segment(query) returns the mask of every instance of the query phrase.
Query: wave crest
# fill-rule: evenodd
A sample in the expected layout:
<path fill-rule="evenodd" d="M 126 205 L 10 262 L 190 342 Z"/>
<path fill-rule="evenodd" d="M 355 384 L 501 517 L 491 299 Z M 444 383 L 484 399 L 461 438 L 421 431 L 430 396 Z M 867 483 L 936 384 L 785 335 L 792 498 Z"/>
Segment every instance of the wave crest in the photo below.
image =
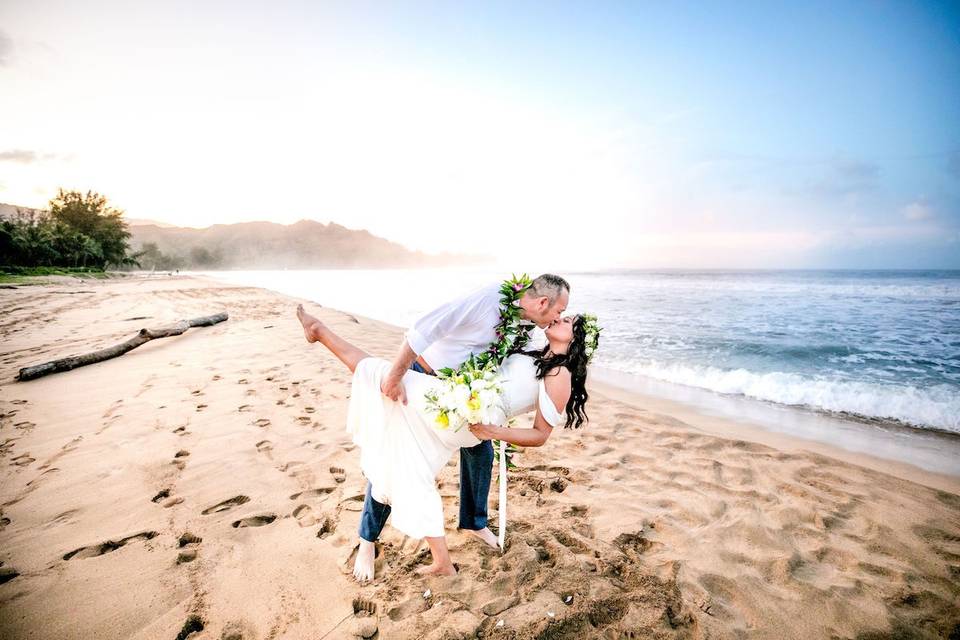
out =
<path fill-rule="evenodd" d="M 867 418 L 897 420 L 917 427 L 938 429 L 960 433 L 960 395 L 955 387 L 944 384 L 920 388 L 906 385 L 870 383 L 780 372 L 758 373 L 743 369 L 725 370 L 714 367 L 675 363 L 667 364 L 656 362 L 641 363 L 635 362 L 605 362 L 604 366 L 668 382 L 705 389 L 723 394 L 739 395 L 785 405 L 807 407 L 823 411 L 852 414 Z"/>

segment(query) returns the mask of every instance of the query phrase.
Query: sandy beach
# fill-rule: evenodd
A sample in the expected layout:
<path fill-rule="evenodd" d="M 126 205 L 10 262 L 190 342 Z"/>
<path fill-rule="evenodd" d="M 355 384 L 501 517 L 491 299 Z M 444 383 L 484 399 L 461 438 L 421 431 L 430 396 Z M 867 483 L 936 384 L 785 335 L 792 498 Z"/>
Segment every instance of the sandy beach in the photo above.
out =
<path fill-rule="evenodd" d="M 319 345 L 307 345 L 293 312 L 299 300 L 262 289 L 224 285 L 194 277 L 131 277 L 0 289 L 0 634 L 2 638 L 270 639 L 279 638 L 726 638 L 799 639 L 960 638 L 960 479 L 870 459 L 682 411 L 597 385 L 591 387 L 590 424 L 580 431 L 556 430 L 543 448 L 524 451 L 508 483 L 510 525 L 503 555 L 454 529 L 459 490 L 455 459 L 439 479 L 458 576 L 423 580 L 413 570 L 428 559 L 426 545 L 387 528 L 378 552 L 378 579 L 362 587 L 349 576 L 365 482 L 345 426 L 350 373 Z M 141 329 L 223 311 L 230 313 L 229 321 L 149 343 L 117 359 L 28 382 L 14 382 L 18 368 L 119 343 Z M 373 355 L 392 357 L 402 329 L 307 302 L 309 311 Z M 498 508 L 494 484 L 490 515 Z"/>

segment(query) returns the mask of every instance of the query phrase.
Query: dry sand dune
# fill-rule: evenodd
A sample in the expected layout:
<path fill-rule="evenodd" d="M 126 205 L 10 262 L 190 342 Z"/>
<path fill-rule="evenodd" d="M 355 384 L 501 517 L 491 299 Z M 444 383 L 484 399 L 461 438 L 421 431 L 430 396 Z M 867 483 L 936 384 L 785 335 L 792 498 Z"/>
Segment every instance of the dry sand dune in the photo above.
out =
<path fill-rule="evenodd" d="M 946 478 L 936 488 L 805 449 L 781 449 L 749 441 L 740 432 L 721 437 L 593 389 L 590 426 L 580 431 L 556 431 L 544 448 L 525 451 L 509 483 L 511 526 L 503 555 L 454 530 L 458 490 L 455 459 L 438 479 L 447 509 L 451 548 L 461 573 L 453 578 L 417 579 L 413 569 L 426 560 L 426 546 L 387 529 L 377 560 L 381 578 L 361 587 L 348 576 L 365 483 L 344 425 L 350 375 L 318 345 L 307 346 L 294 316 L 295 300 L 271 292 L 183 277 L 89 282 L 0 290 L 0 637 L 7 638 L 591 638 L 959 638 L 960 634 L 960 502 L 958 484 Z M 19 367 L 120 342 L 140 328 L 220 311 L 231 313 L 228 322 L 149 343 L 121 358 L 27 383 L 12 382 Z M 313 305 L 311 312 L 375 355 L 391 356 L 402 334 L 398 328 Z"/>

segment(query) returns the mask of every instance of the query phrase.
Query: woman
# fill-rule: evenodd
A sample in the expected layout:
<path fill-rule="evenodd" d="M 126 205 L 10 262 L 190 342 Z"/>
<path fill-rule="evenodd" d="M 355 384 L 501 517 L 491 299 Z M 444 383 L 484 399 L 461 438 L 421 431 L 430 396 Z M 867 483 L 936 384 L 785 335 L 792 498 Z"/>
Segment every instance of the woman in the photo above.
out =
<path fill-rule="evenodd" d="M 588 316 L 563 317 L 545 329 L 548 345 L 540 352 L 519 352 L 506 357 L 500 368 L 503 410 L 499 424 L 472 425 L 459 431 L 438 429 L 424 396 L 442 383 L 438 378 L 414 371 L 407 372 L 403 379 L 408 405 L 393 401 L 381 395 L 381 380 L 391 366 L 388 361 L 373 357 L 337 335 L 300 305 L 297 310 L 308 343 L 321 342 L 354 373 L 346 428 L 361 449 L 361 468 L 371 484 L 372 495 L 379 501 L 392 507 L 392 525 L 410 537 L 427 539 L 434 563 L 417 571 L 422 575 L 451 575 L 456 573 L 445 542 L 442 502 L 436 487 L 436 477 L 458 448 L 473 446 L 483 440 L 498 439 L 524 447 L 542 446 L 556 426 L 579 428 L 586 419 L 584 407 L 588 397 L 585 387 L 587 364 L 597 345 L 598 333 Z M 505 427 L 510 418 L 535 409 L 536 414 L 532 430 Z"/>

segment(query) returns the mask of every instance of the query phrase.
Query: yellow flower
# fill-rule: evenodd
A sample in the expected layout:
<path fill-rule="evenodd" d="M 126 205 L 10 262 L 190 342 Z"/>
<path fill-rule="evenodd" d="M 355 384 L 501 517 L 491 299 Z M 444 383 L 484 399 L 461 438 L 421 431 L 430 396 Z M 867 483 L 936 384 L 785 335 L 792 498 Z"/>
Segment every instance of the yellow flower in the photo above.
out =
<path fill-rule="evenodd" d="M 470 399 L 467 403 L 468 408 L 473 411 L 477 411 L 481 408 L 481 403 L 477 392 L 474 391 L 471 395 Z"/>
<path fill-rule="evenodd" d="M 436 422 L 440 429 L 449 429 L 449 419 L 446 413 L 441 413 L 437 415 Z"/>

